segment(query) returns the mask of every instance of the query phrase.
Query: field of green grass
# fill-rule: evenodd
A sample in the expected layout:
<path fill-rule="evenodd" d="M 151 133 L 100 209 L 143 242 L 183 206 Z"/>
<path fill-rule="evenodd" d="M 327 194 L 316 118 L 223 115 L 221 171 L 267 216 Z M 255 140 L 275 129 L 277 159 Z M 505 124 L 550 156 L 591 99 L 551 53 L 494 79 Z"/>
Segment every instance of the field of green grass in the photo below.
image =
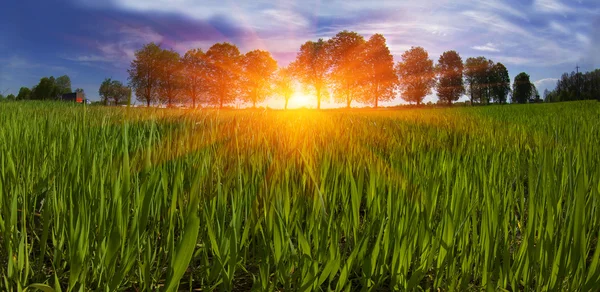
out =
<path fill-rule="evenodd" d="M 454 291 L 555 290 L 591 291 L 600 285 L 600 102 L 587 102 L 436 109 L 328 111 L 199 111 L 89 107 L 51 103 L 0 103 L 0 291 L 120 291 L 224 290 L 229 291 L 348 291 L 429 290 Z"/>

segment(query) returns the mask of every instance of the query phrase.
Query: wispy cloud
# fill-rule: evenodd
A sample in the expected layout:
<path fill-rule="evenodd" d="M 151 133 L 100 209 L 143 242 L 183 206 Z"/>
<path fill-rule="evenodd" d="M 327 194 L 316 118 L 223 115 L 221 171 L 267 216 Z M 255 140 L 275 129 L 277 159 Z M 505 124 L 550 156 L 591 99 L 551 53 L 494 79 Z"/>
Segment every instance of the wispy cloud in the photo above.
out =
<path fill-rule="evenodd" d="M 488 44 L 477 46 L 473 46 L 472 49 L 480 51 L 489 52 L 499 52 L 501 51 L 497 48 L 495 46 L 493 43 L 486 43 Z"/>

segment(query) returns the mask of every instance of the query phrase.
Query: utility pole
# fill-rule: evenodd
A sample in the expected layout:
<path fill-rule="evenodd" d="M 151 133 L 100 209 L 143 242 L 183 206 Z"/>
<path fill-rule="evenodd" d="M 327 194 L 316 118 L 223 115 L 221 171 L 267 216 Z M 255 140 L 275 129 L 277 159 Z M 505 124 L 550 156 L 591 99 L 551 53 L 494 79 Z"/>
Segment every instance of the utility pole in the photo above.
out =
<path fill-rule="evenodd" d="M 580 66 L 579 68 L 578 64 L 576 64 L 576 75 L 577 91 L 577 100 L 581 100 L 580 93 L 579 71 Z"/>

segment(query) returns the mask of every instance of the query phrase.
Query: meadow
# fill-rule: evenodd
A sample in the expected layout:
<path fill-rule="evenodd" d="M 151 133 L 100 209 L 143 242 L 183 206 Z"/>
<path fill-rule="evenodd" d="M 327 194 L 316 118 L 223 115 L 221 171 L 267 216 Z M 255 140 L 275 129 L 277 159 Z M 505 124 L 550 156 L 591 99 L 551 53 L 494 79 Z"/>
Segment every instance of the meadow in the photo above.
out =
<path fill-rule="evenodd" d="M 591 291 L 600 285 L 600 102 L 590 102 L 403 110 L 288 110 L 182 110 L 94 107 L 42 102 L 0 103 L 0 291 L 168 291 L 213 290 L 236 291 L 387 291 L 391 290 L 480 291 L 530 290 L 539 291 Z"/>

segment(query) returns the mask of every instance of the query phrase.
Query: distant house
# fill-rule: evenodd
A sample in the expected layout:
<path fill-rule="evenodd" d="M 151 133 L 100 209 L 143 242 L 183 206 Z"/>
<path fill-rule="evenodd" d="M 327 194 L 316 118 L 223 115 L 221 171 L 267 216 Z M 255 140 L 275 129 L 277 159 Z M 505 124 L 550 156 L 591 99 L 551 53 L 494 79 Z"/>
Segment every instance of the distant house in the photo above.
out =
<path fill-rule="evenodd" d="M 83 103 L 84 101 L 84 97 L 83 93 L 79 92 L 76 92 L 72 93 L 63 94 L 60 99 L 63 101 L 67 101 L 79 103 Z"/>

